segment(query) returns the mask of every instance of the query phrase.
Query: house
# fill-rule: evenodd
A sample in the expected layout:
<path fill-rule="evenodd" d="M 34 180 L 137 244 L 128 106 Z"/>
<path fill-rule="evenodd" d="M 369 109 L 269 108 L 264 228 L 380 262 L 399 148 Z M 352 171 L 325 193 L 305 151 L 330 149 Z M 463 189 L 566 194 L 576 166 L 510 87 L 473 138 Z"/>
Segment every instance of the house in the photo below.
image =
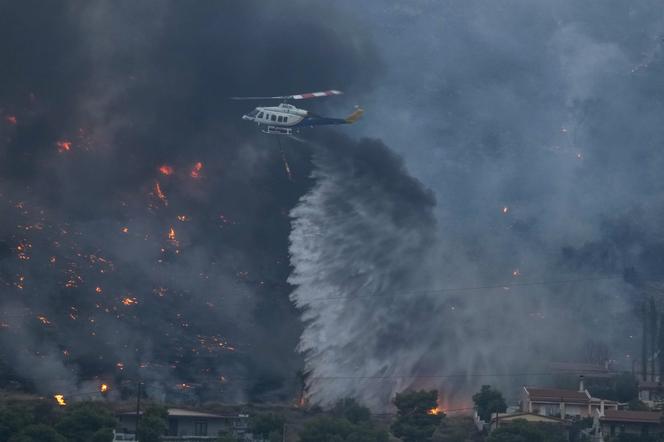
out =
<path fill-rule="evenodd" d="M 182 441 L 195 440 L 199 441 L 210 440 L 216 440 L 220 434 L 230 434 L 239 439 L 247 439 L 249 426 L 249 416 L 245 414 L 216 414 L 176 408 L 168 408 L 168 431 L 162 438 L 163 441 Z M 136 426 L 136 412 L 125 412 L 117 414 L 118 426 L 115 440 L 132 440 L 130 439 L 123 439 L 135 434 Z"/>
<path fill-rule="evenodd" d="M 618 402 L 593 398 L 584 386 L 582 378 L 578 390 L 555 389 L 551 388 L 523 387 L 521 395 L 521 412 L 533 413 L 545 416 L 555 416 L 564 419 L 568 417 L 577 418 L 585 418 L 592 417 L 596 409 L 602 416 L 607 409 L 618 410 Z"/>
<path fill-rule="evenodd" d="M 646 381 L 640 380 L 638 383 L 638 396 L 640 400 L 650 405 L 654 402 L 658 402 L 664 400 L 664 386 L 661 382 L 657 381 Z"/>
<path fill-rule="evenodd" d="M 603 441 L 607 442 L 617 440 L 621 433 L 645 436 L 649 435 L 664 434 L 664 416 L 661 412 L 643 411 L 615 410 L 606 410 L 604 416 L 599 416 L 599 425 Z"/>

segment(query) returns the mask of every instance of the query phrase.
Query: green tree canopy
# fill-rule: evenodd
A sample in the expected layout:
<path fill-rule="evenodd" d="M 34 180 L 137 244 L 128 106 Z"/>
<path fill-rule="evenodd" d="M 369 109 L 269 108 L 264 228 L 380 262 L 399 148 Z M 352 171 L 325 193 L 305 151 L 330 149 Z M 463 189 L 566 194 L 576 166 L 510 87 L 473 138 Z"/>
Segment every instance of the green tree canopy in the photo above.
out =
<path fill-rule="evenodd" d="M 165 434 L 168 428 L 167 420 L 168 418 L 168 412 L 166 408 L 161 406 L 152 406 L 147 408 L 141 417 L 137 433 L 138 433 L 138 439 L 142 442 L 160 442 L 161 436 Z"/>
<path fill-rule="evenodd" d="M 326 416 L 320 416 L 310 421 L 306 424 L 304 429 L 300 434 L 300 442 L 387 442 L 389 438 L 386 432 L 373 427 L 370 422 L 364 422 L 359 424 L 355 424 L 344 418 L 337 418 Z"/>
<path fill-rule="evenodd" d="M 422 442 L 431 441 L 433 434 L 444 416 L 440 413 L 431 413 L 437 406 L 438 391 L 434 390 L 428 391 L 422 390 L 402 393 L 397 394 L 394 402 L 398 410 L 396 418 L 391 427 L 392 433 L 397 437 L 401 438 L 403 442 Z"/>
<path fill-rule="evenodd" d="M 361 405 L 353 398 L 345 398 L 339 400 L 334 406 L 331 411 L 332 415 L 338 418 L 344 418 L 352 423 L 357 424 L 361 422 L 365 422 L 370 421 L 371 417 L 370 409 Z"/>
<path fill-rule="evenodd" d="M 17 433 L 22 429 L 34 423 L 34 416 L 31 409 L 27 407 L 18 405 L 15 405 L 0 409 L 0 441 L 5 441 L 9 440 L 11 436 Z"/>
<path fill-rule="evenodd" d="M 514 420 L 513 422 L 504 425 L 493 431 L 487 439 L 487 442 L 566 442 L 567 440 L 563 428 L 559 425 L 531 423 L 524 420 Z"/>
<path fill-rule="evenodd" d="M 34 425 L 28 425 L 8 439 L 8 442 L 67 442 L 67 439 L 53 428 L 47 425 L 39 424 Z M 112 441 L 112 433 L 110 440 L 104 442 Z"/>
<path fill-rule="evenodd" d="M 56 424 L 56 430 L 67 438 L 68 442 L 88 442 L 92 441 L 98 431 L 102 429 L 111 429 L 115 428 L 117 422 L 111 412 L 99 404 L 92 402 L 82 402 L 68 406 L 65 414 L 61 420 Z"/>
<path fill-rule="evenodd" d="M 252 417 L 250 421 L 250 430 L 252 434 L 268 440 L 275 439 L 280 440 L 285 422 L 285 418 L 280 415 L 272 413 L 260 414 Z"/>
<path fill-rule="evenodd" d="M 506 412 L 507 406 L 501 392 L 488 385 L 483 385 L 480 391 L 473 396 L 473 401 L 478 414 L 481 419 L 488 422 L 493 414 L 499 412 Z"/>

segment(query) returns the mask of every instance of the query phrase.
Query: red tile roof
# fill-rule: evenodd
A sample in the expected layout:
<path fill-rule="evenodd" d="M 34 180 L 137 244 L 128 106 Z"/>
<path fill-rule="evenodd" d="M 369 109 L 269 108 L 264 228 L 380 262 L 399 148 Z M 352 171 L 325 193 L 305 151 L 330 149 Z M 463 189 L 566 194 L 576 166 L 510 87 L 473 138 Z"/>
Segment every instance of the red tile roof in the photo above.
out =
<path fill-rule="evenodd" d="M 534 402 L 555 402 L 578 403 L 587 404 L 591 401 L 589 395 L 585 392 L 581 392 L 572 390 L 541 388 L 524 387 L 529 396 L 530 400 Z"/>
<path fill-rule="evenodd" d="M 605 410 L 605 415 L 600 419 L 603 421 L 625 422 L 642 423 L 663 423 L 663 419 L 664 415 L 660 412 L 640 411 L 618 410 Z"/>

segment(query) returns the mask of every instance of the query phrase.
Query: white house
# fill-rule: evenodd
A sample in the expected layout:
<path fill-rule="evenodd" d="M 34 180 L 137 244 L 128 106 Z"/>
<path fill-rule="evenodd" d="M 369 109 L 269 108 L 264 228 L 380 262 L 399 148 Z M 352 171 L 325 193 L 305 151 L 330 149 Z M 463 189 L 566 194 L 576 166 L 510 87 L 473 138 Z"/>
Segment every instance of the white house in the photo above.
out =
<path fill-rule="evenodd" d="M 249 429 L 249 416 L 245 414 L 216 414 L 176 408 L 168 408 L 168 432 L 162 437 L 162 441 L 182 441 L 195 440 L 199 441 L 210 440 L 216 440 L 220 434 L 230 434 L 238 438 L 245 439 Z M 135 434 L 136 426 L 136 413 L 131 411 L 117 414 L 118 424 L 116 440 L 132 440 L 123 438 Z"/>
<path fill-rule="evenodd" d="M 581 380 L 579 390 L 572 390 L 545 388 L 530 387 L 524 386 L 522 390 L 521 399 L 521 412 L 533 413 L 545 416 L 555 416 L 565 419 L 566 417 L 581 418 L 592 417 L 595 409 L 603 416 L 606 409 L 618 410 L 618 402 L 616 402 L 592 397 Z"/>

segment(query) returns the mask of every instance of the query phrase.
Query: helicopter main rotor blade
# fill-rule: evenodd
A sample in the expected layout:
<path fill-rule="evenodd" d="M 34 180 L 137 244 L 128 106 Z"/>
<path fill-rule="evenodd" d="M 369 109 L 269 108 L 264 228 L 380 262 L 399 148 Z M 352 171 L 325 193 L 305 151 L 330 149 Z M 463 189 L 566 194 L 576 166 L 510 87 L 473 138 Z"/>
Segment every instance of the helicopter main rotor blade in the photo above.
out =
<path fill-rule="evenodd" d="M 297 94 L 285 96 L 275 96 L 253 97 L 230 97 L 230 99 L 237 100 L 262 100 L 273 99 L 290 100 L 288 99 L 297 100 L 325 97 L 326 96 L 340 95 L 343 93 L 338 90 L 326 90 L 328 91 L 313 92 L 309 93 Z"/>
<path fill-rule="evenodd" d="M 308 93 L 292 95 L 290 98 L 296 100 L 315 98 L 323 97 L 327 96 L 340 95 L 343 93 L 337 90 L 329 90 L 325 91 Z"/>

